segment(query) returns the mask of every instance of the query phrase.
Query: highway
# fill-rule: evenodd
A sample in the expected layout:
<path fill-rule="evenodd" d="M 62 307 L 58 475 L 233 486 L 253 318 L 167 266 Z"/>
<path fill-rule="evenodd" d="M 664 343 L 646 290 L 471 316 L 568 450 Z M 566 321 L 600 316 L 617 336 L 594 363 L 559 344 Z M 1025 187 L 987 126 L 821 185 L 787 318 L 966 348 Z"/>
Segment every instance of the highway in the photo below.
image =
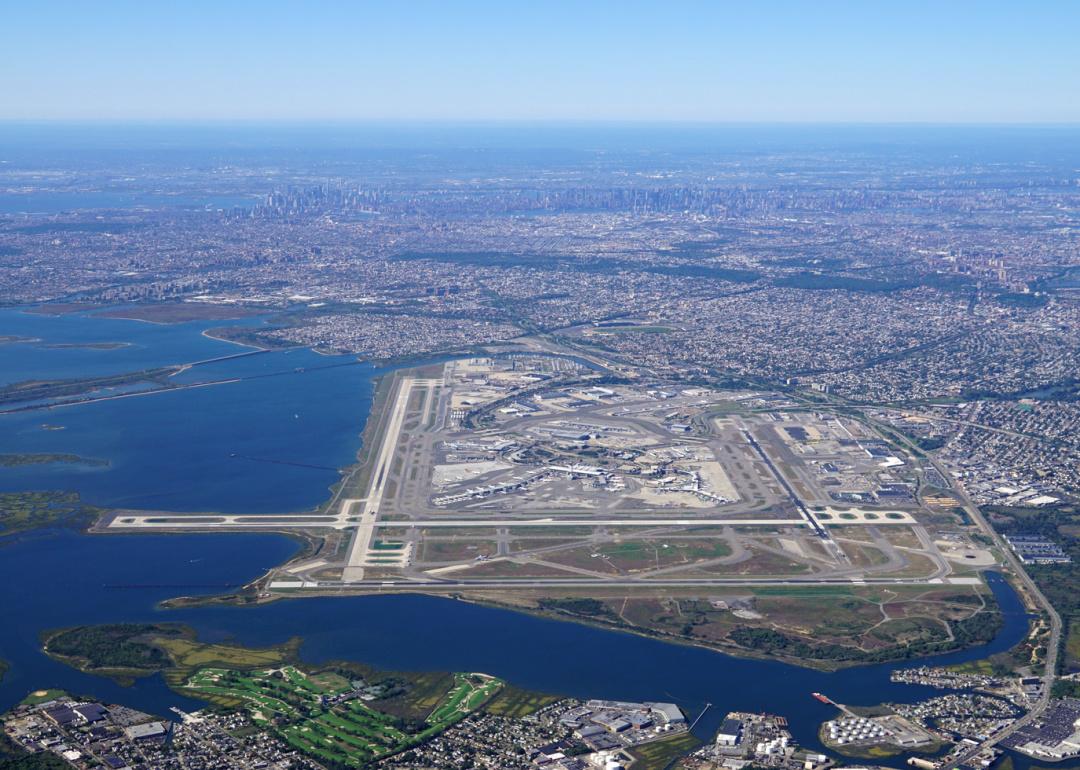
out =
<path fill-rule="evenodd" d="M 947 764 L 942 766 L 941 770 L 954 770 L 987 749 L 997 746 L 1000 742 L 1039 718 L 1049 705 L 1055 679 L 1062 634 L 1062 621 L 1059 614 L 1026 571 L 1022 563 L 990 524 L 986 520 L 978 506 L 971 500 L 962 486 L 941 462 L 905 439 L 908 449 L 924 458 L 942 478 L 949 480 L 951 490 L 967 513 L 985 535 L 992 540 L 1017 579 L 1047 617 L 1050 625 L 1050 630 L 1043 676 L 1043 692 L 1038 702 L 1023 716 L 978 744 L 960 753 Z"/>
<path fill-rule="evenodd" d="M 951 770 L 970 760 L 982 751 L 994 746 L 1017 731 L 1039 718 L 1049 705 L 1054 684 L 1062 632 L 1062 622 L 1059 614 L 1028 574 L 1015 554 L 986 520 L 978 506 L 974 504 L 960 485 L 953 481 L 953 491 L 959 498 L 965 510 L 988 537 L 992 538 L 1019 581 L 1035 600 L 1049 618 L 1050 630 L 1043 676 L 1043 692 L 1039 700 L 1025 715 L 984 741 L 959 755 L 941 770 Z M 928 458 L 933 467 L 946 479 L 953 478 L 935 458 Z"/>
<path fill-rule="evenodd" d="M 1062 622 L 1059 614 L 1028 574 L 1014 553 L 986 520 L 981 511 L 970 498 L 962 486 L 942 463 L 907 439 L 890 431 L 885 435 L 881 425 L 864 417 L 863 421 L 872 426 L 882 439 L 889 441 L 900 440 L 914 455 L 923 457 L 943 479 L 949 480 L 951 490 L 960 502 L 963 508 L 980 529 L 996 546 L 1017 579 L 1049 620 L 1050 630 L 1043 676 L 1043 692 L 1038 702 L 1022 717 L 978 744 L 960 753 L 948 763 L 943 765 L 940 770 L 954 770 L 980 753 L 999 744 L 1003 740 L 1039 718 L 1049 705 L 1056 672 L 1062 635 Z M 831 403 L 846 410 L 850 405 L 839 402 L 833 397 Z"/>

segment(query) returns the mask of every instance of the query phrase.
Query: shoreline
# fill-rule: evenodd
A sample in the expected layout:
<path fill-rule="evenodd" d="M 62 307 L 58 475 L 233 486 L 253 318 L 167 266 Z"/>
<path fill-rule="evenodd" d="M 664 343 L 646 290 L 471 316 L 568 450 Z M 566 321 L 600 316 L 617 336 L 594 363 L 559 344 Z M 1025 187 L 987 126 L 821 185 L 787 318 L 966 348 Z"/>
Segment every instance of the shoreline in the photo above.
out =
<path fill-rule="evenodd" d="M 247 343 L 240 342 L 224 337 L 215 335 L 210 333 L 213 328 L 206 328 L 199 333 L 205 338 L 232 344 L 241 347 L 265 351 L 273 350 L 274 348 Z M 150 323 L 158 323 L 164 325 L 168 325 L 161 322 L 147 321 Z M 127 320 L 140 320 L 138 319 L 124 319 Z"/>
<path fill-rule="evenodd" d="M 211 606 L 231 606 L 240 608 L 265 605 L 281 601 L 301 601 L 305 599 L 323 598 L 346 599 L 350 598 L 416 596 L 462 602 L 482 607 L 518 613 L 526 616 L 558 622 L 567 622 L 604 631 L 627 634 L 668 644 L 701 649 L 737 660 L 741 659 L 781 663 L 824 673 L 832 673 L 861 667 L 913 665 L 938 656 L 958 654 L 991 643 L 995 640 L 930 652 L 916 657 L 869 661 L 847 660 L 834 662 L 821 659 L 791 657 L 758 651 L 733 645 L 714 644 L 640 627 L 624 626 L 556 611 L 544 610 L 492 599 L 451 592 L 435 592 L 423 589 L 405 590 L 398 586 L 389 591 L 355 589 L 345 593 L 340 589 L 312 590 L 301 593 L 268 593 L 244 596 L 239 593 L 175 597 L 158 603 L 164 609 L 187 609 Z M 238 590 L 256 589 L 271 573 L 266 573 Z M 186 534 L 179 531 L 159 531 L 160 534 Z M 266 530 L 275 534 L 288 534 L 283 531 Z M 214 534 L 206 530 L 200 534 Z"/>

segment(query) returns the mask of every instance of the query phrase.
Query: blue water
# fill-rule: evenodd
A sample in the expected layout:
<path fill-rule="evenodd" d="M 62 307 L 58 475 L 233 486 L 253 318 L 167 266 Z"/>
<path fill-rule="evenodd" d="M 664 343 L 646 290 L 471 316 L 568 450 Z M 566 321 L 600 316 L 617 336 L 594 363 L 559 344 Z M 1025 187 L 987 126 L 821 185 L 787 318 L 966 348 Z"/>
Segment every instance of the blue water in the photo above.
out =
<path fill-rule="evenodd" d="M 110 375 L 199 360 L 242 352 L 245 348 L 223 341 L 203 336 L 200 332 L 207 327 L 207 323 L 160 324 L 96 317 L 89 320 L 85 314 L 51 316 L 14 310 L 0 310 L 0 337 L 21 337 L 31 341 L 0 344 L 0 385 L 29 380 L 61 379 Z M 128 343 L 122 347 L 109 349 L 48 347 L 63 344 L 85 345 L 95 343 Z"/>
<path fill-rule="evenodd" d="M 340 479 L 337 469 L 353 462 L 371 397 L 373 367 L 366 365 L 294 372 L 294 366 L 325 364 L 326 358 L 307 351 L 268 354 L 263 361 L 276 363 L 282 374 L 225 384 L 98 402 L 66 408 L 0 415 L 0 452 L 67 452 L 110 461 L 107 467 L 39 465 L 0 469 L 0 490 L 67 488 L 79 491 L 87 501 L 98 505 L 184 511 L 285 512 L 312 508 L 325 500 L 327 488 Z M 44 423 L 64 430 L 42 429 Z M 305 466 L 284 465 L 294 461 Z"/>
<path fill-rule="evenodd" d="M 338 469 L 354 462 L 378 370 L 347 356 L 324 356 L 305 350 L 269 352 L 217 362 L 189 370 L 175 380 L 184 384 L 242 377 L 238 382 L 56 408 L 0 415 L 0 453 L 72 453 L 109 462 L 107 466 L 55 464 L 0 468 L 0 490 L 73 489 L 94 505 L 182 511 L 285 512 L 314 508 L 326 498 L 328 488 L 341 478 Z M 121 372 L 241 353 L 250 349 L 202 336 L 203 324 L 157 325 L 125 320 L 79 317 L 49 317 L 9 311 L 0 313 L 0 333 L 46 338 L 53 342 L 104 340 L 129 342 L 131 346 L 112 350 L 72 348 L 36 348 L 30 344 L 0 345 L 0 373 L 12 380 Z"/>
<path fill-rule="evenodd" d="M 816 729 L 834 710 L 809 696 L 814 690 L 851 704 L 914 700 L 934 694 L 927 688 L 889 683 L 890 664 L 823 673 L 777 662 L 739 659 L 702 649 L 441 598 L 417 596 L 383 596 L 290 600 L 252 608 L 221 607 L 171 611 L 155 610 L 155 603 L 169 596 L 211 593 L 215 585 L 241 583 L 289 556 L 297 546 L 280 535 L 89 536 L 65 532 L 34 533 L 0 549 L 0 601 L 10 622 L 0 629 L 0 655 L 15 664 L 0 686 L 0 709 L 36 688 L 58 687 L 124 703 L 161 714 L 171 705 L 197 706 L 169 691 L 156 676 L 128 688 L 74 671 L 41 655 L 38 640 L 42 630 L 73 624 L 125 621 L 176 620 L 193 625 L 206 640 L 236 639 L 251 645 L 271 645 L 300 634 L 304 639 L 301 655 L 310 662 L 348 658 L 392 670 L 478 670 L 495 674 L 524 687 L 570 696 L 675 701 L 693 716 L 710 703 L 714 704 L 699 727 L 703 736 L 711 733 L 727 710 L 765 710 L 787 716 L 799 741 L 817 747 Z M 992 644 L 919 662 L 945 664 L 975 659 L 1007 649 L 1023 637 L 1028 623 L 1017 597 L 1002 579 L 992 575 L 991 585 L 1005 616 L 1005 628 Z"/>
<path fill-rule="evenodd" d="M 0 657 L 12 663 L 0 686 L 0 710 L 4 710 L 33 690 L 43 687 L 59 687 L 78 694 L 84 693 L 165 714 L 169 705 L 199 707 L 192 701 L 176 696 L 157 678 L 143 680 L 134 688 L 121 688 L 110 681 L 86 675 L 53 661 L 40 652 L 40 634 L 47 630 L 88 623 L 171 619 L 171 614 L 154 609 L 155 603 L 170 596 L 220 593 L 226 585 L 241 584 L 274 565 L 289 558 L 300 546 L 284 536 L 254 534 L 238 537 L 183 535 L 173 537 L 82 535 L 69 531 L 40 531 L 18 536 L 14 541 L 0 541 L 0 603 L 5 621 L 0 625 Z M 106 587 L 147 583 L 164 586 L 145 590 Z"/>
<path fill-rule="evenodd" d="M 677 701 L 692 717 L 712 702 L 699 730 L 707 737 L 727 710 L 767 710 L 788 717 L 799 742 L 817 748 L 816 727 L 834 711 L 809 696 L 815 690 L 852 704 L 913 700 L 933 694 L 929 689 L 889 683 L 890 664 L 823 673 L 775 662 L 737 659 L 716 652 L 441 598 L 414 596 L 311 598 L 248 608 L 221 607 L 162 612 L 155 605 L 172 595 L 216 593 L 225 585 L 245 583 L 294 554 L 297 544 L 284 536 L 255 534 L 114 536 L 48 530 L 0 542 L 0 655 L 13 665 L 0 687 L 0 709 L 36 688 L 59 687 L 164 714 L 170 705 L 197 706 L 173 693 L 155 676 L 126 689 L 53 662 L 40 653 L 39 634 L 46 629 L 84 623 L 171 620 L 192 624 L 204 638 L 267 646 L 301 634 L 304 658 L 315 663 L 341 657 L 397 670 L 482 670 L 529 688 L 571 696 Z M 70 452 L 111 461 L 106 469 L 64 465 L 0 470 L 0 489 L 77 489 L 90 501 L 104 505 L 240 512 L 296 510 L 316 506 L 358 449 L 377 368 L 295 349 L 219 362 L 184 374 L 189 383 L 239 376 L 239 382 L 0 417 L 0 452 Z M 21 327 L 39 337 L 46 330 L 59 341 L 95 334 L 147 345 L 140 356 L 169 364 L 242 349 L 200 337 L 198 326 L 157 327 L 135 322 L 24 316 Z M 980 658 L 1009 648 L 1025 635 L 1028 621 L 1017 598 L 1004 581 L 992 575 L 991 585 L 1005 616 L 1005 628 L 990 645 L 919 662 L 944 664 Z M 59 357 L 40 364 L 54 372 L 64 371 Z M 79 360 L 78 350 L 49 350 Z M 326 469 L 283 465 L 280 461 L 300 462 Z M 42 430 L 44 422 L 64 430 Z"/>

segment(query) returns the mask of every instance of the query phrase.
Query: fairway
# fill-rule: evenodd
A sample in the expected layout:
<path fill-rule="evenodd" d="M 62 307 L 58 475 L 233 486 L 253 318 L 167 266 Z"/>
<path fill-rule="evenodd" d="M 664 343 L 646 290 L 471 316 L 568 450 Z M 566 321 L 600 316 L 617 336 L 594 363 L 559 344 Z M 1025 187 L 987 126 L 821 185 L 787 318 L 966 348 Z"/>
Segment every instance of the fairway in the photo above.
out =
<path fill-rule="evenodd" d="M 226 668 L 202 668 L 187 678 L 180 689 L 222 707 L 244 709 L 258 726 L 271 730 L 295 749 L 324 762 L 358 768 L 428 740 L 488 702 L 503 686 L 503 681 L 481 674 L 456 673 L 450 690 L 442 692 L 420 729 L 410 731 L 406 720 L 374 708 L 361 700 L 361 694 L 341 675 L 330 672 L 310 674 L 293 665 L 247 672 Z"/>

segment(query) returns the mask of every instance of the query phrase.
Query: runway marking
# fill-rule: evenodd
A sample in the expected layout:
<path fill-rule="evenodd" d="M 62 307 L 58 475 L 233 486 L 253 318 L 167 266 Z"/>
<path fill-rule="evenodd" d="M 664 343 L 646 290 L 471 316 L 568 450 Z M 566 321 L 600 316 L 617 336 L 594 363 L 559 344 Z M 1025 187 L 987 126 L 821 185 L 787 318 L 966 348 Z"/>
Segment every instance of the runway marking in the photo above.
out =
<path fill-rule="evenodd" d="M 793 526 L 806 526 L 804 519 L 750 519 L 638 518 L 616 519 L 575 519 L 543 518 L 539 519 L 474 519 L 460 520 L 442 519 L 384 520 L 377 522 L 375 526 L 383 528 L 502 527 L 592 527 L 603 526 L 630 527 L 691 526 L 712 527 L 737 525 L 760 526 L 776 525 Z"/>
<path fill-rule="evenodd" d="M 518 527 L 656 527 L 671 526 L 686 527 L 757 526 L 807 526 L 804 519 L 708 519 L 644 518 L 612 519 L 473 519 L 461 520 L 453 519 L 363 520 L 363 514 L 358 518 L 353 513 L 336 517 L 324 517 L 327 527 L 341 529 L 380 529 Z M 231 516 L 216 517 L 214 522 L 207 522 L 205 516 L 187 522 L 180 516 L 167 518 L 160 516 L 132 517 L 117 517 L 108 527 L 119 529 L 149 529 L 310 528 L 319 526 L 310 522 L 271 522 L 269 516 L 249 517 Z M 360 501 L 345 500 L 343 507 Z"/>
<path fill-rule="evenodd" d="M 350 548 L 343 574 L 343 582 L 356 582 L 364 579 L 364 566 L 369 563 L 369 553 L 384 492 L 414 386 L 425 387 L 430 395 L 436 386 L 441 384 L 441 380 L 404 377 L 400 381 L 387 429 L 383 435 L 378 455 L 370 476 L 369 487 Z M 408 559 L 407 550 L 398 557 Z M 343 512 L 338 518 L 348 519 L 347 515 Z"/>
<path fill-rule="evenodd" d="M 217 517 L 195 516 L 190 517 L 153 515 L 116 517 L 107 527 L 113 529 L 143 530 L 148 529 L 247 529 L 318 528 L 322 521 L 327 528 L 350 529 L 480 528 L 489 527 L 671 527 L 776 526 L 800 527 L 809 526 L 805 519 L 749 519 L 641 518 L 609 519 L 589 518 L 581 519 L 559 518 L 524 519 L 449 519 L 365 520 L 362 513 L 359 518 L 352 514 L 340 514 L 336 517 L 325 516 L 313 517 L 321 521 L 294 521 L 295 517 L 283 516 L 280 522 L 273 521 L 273 516 L 228 515 Z M 898 525 L 911 526 L 915 520 L 880 519 L 876 520 L 836 520 L 821 522 L 826 526 L 853 526 L 864 525 L 883 526 Z M 345 500 L 342 507 L 360 502 L 359 500 Z"/>
<path fill-rule="evenodd" d="M 808 579 L 735 577 L 737 578 L 707 578 L 676 580 L 668 579 L 551 578 L 455 579 L 440 580 L 435 578 L 424 579 L 366 580 L 361 582 L 280 580 L 270 582 L 271 589 L 311 589 L 332 590 L 345 588 L 368 589 L 374 588 L 401 591 L 415 590 L 419 591 L 506 588 L 534 589 L 539 588 L 587 588 L 591 587 L 614 588 L 662 588 L 726 586 L 758 586 L 763 585 L 813 588 L 822 585 L 851 585 L 855 582 L 860 585 L 937 585 L 946 583 L 940 578 L 867 578 L 854 581 L 849 577 Z"/>

